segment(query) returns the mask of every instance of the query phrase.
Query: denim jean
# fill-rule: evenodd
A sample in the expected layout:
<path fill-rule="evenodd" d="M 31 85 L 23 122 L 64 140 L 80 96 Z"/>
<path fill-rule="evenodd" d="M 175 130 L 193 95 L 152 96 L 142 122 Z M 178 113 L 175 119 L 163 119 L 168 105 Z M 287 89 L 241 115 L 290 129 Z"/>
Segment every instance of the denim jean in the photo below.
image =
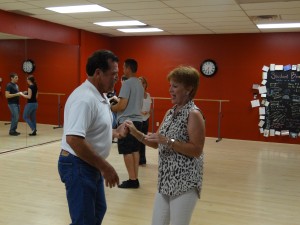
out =
<path fill-rule="evenodd" d="M 70 225 L 101 225 L 103 219 L 107 208 L 104 190 L 103 178 L 100 172 L 95 168 L 91 166 L 79 158 L 71 154 L 64 156 L 61 154 L 58 161 L 58 169 L 61 180 L 65 185 L 69 211 L 72 222 Z"/>
<path fill-rule="evenodd" d="M 20 107 L 19 104 L 8 104 L 9 109 L 11 113 L 11 124 L 9 133 L 13 133 L 16 132 L 18 125 L 20 111 Z"/>
<path fill-rule="evenodd" d="M 23 114 L 23 118 L 29 126 L 33 132 L 34 131 L 36 130 L 36 112 L 38 107 L 38 103 L 27 103 L 25 106 Z"/>

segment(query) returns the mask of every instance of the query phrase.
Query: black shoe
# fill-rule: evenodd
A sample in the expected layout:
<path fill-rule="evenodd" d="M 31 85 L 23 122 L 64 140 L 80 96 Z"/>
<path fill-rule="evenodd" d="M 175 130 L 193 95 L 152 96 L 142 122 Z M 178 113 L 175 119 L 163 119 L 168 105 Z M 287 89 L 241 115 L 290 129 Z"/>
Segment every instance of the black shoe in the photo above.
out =
<path fill-rule="evenodd" d="M 135 189 L 139 188 L 139 182 L 138 178 L 137 180 L 130 180 L 130 179 L 126 181 L 121 182 L 123 183 L 117 186 L 120 188 L 124 188 L 126 189 L 130 188 Z"/>
<path fill-rule="evenodd" d="M 30 134 L 28 135 L 30 136 L 36 136 L 36 134 L 37 130 L 35 130 Z"/>
<path fill-rule="evenodd" d="M 138 165 L 142 166 L 146 166 L 146 162 L 144 161 L 138 163 L 140 164 Z"/>
<path fill-rule="evenodd" d="M 13 136 L 17 136 L 21 134 L 20 133 L 15 131 L 16 132 L 9 132 L 9 135 Z"/>

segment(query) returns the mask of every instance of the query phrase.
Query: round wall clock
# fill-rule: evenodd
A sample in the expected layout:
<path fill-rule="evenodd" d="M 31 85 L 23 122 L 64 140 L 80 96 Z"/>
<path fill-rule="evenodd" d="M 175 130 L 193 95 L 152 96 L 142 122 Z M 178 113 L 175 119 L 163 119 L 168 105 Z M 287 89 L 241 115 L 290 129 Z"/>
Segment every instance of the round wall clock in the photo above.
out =
<path fill-rule="evenodd" d="M 217 70 L 217 65 L 215 61 L 210 59 L 206 59 L 208 60 L 204 60 L 200 66 L 200 70 L 203 75 L 209 77 L 214 76 L 212 75 L 216 74 Z"/>
<path fill-rule="evenodd" d="M 29 59 L 27 61 L 26 59 L 23 63 L 22 68 L 25 73 L 30 74 L 34 71 L 35 67 L 35 64 L 33 60 Z"/>

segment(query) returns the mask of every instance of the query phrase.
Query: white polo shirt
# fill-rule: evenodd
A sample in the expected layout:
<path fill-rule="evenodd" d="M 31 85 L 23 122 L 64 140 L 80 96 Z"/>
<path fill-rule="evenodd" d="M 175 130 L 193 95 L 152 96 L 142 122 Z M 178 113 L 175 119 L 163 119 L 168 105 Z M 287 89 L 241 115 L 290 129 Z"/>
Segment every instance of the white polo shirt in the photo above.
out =
<path fill-rule="evenodd" d="M 67 144 L 66 139 L 66 135 L 74 135 L 84 137 L 97 153 L 105 159 L 109 154 L 112 142 L 112 115 L 109 102 L 106 96 L 103 98 L 96 88 L 87 80 L 74 90 L 69 97 L 66 103 L 64 111 L 64 130 L 62 139 L 61 148 L 69 152 L 74 155 L 77 155 L 72 148 Z"/>

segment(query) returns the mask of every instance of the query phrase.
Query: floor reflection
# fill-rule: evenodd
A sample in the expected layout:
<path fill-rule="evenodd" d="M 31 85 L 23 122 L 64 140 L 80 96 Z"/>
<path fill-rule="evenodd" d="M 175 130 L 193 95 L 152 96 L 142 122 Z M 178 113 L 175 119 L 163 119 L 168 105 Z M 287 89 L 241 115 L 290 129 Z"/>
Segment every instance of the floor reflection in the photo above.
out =
<path fill-rule="evenodd" d="M 19 122 L 17 131 L 21 133 L 19 136 L 11 136 L 8 134 L 9 130 L 9 126 L 8 121 L 0 121 L 0 153 L 12 150 L 17 149 L 23 148 L 50 142 L 60 140 L 62 136 L 63 130 L 62 128 L 53 129 L 58 125 L 41 124 L 37 124 L 37 136 L 28 136 L 31 131 L 27 124 L 23 122 Z"/>

